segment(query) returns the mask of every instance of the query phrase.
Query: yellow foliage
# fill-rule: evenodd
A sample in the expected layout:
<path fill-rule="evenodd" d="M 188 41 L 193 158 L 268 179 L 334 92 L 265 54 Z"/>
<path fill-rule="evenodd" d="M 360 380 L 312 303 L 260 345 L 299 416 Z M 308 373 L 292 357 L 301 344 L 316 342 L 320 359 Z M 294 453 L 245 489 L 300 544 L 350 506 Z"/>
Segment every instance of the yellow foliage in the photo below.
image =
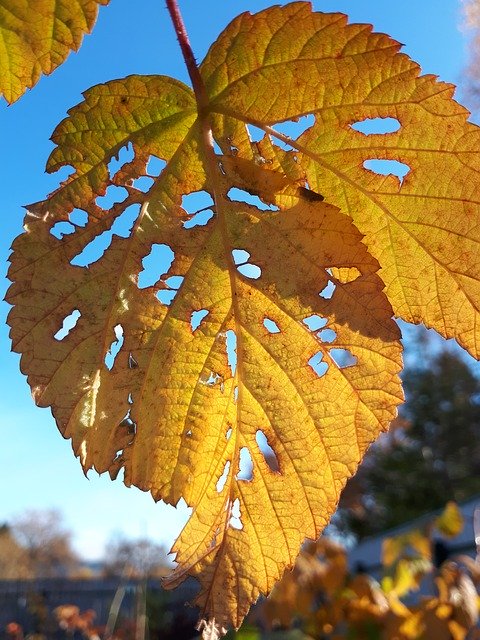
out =
<path fill-rule="evenodd" d="M 410 549 L 416 551 L 419 557 L 429 561 L 431 557 L 431 545 L 430 538 L 418 530 L 412 530 L 394 537 L 384 539 L 382 545 L 382 562 L 384 566 L 388 567 L 396 563 L 404 553 Z"/>
<path fill-rule="evenodd" d="M 335 590 L 331 591 L 325 583 L 312 581 L 311 576 L 317 574 L 319 567 L 324 575 L 335 569 L 342 550 L 323 537 L 317 544 L 312 543 L 304 547 L 298 558 L 293 572 L 286 574 L 276 586 L 268 599 L 261 605 L 259 619 L 268 626 L 279 624 L 286 628 L 295 620 L 314 637 L 322 634 L 329 638 L 340 637 L 334 634 L 344 631 L 345 637 L 368 638 L 373 631 L 385 640 L 423 640 L 427 638 L 462 640 L 473 631 L 478 620 L 478 598 L 471 579 L 453 562 L 443 564 L 435 579 L 439 596 L 421 596 L 415 605 L 407 606 L 399 599 L 418 588 L 420 578 L 434 568 L 424 558 L 416 559 L 401 558 L 397 563 L 394 575 L 383 577 L 382 587 L 369 576 L 362 574 L 350 576 L 345 569 L 338 571 L 338 580 Z M 321 547 L 332 549 L 333 553 L 321 553 Z"/>
<path fill-rule="evenodd" d="M 91 32 L 97 17 L 98 6 L 108 4 L 109 0 L 31 0 L 27 2 L 20 0 L 0 0 L 0 37 L 2 44 L 0 51 L 0 91 L 9 103 L 16 101 L 27 89 L 33 87 L 38 81 L 42 73 L 49 75 L 66 59 L 71 50 L 77 51 L 85 34 Z"/>
<path fill-rule="evenodd" d="M 12 340 L 39 406 L 51 406 L 61 433 L 69 439 L 84 468 L 117 475 L 122 468 L 126 482 L 174 505 L 182 498 L 194 509 L 174 548 L 178 565 L 168 584 L 174 586 L 192 574 L 202 585 L 196 603 L 217 626 L 239 626 L 251 603 L 292 566 L 304 538 L 317 538 L 336 507 L 340 492 L 370 444 L 390 424 L 403 397 L 400 384 L 401 346 L 393 315 L 434 327 L 447 336 L 455 336 L 476 354 L 480 268 L 478 206 L 473 200 L 479 132 L 451 97 L 451 89 L 420 72 L 391 39 L 332 14 L 313 13 L 309 4 L 300 2 L 236 18 L 213 45 L 200 69 L 207 93 L 199 111 L 194 93 L 181 82 L 158 76 L 134 76 L 93 87 L 55 130 L 48 172 L 70 164 L 75 172 L 46 200 L 29 207 L 24 234 L 14 242 L 8 297 Z M 350 603 L 349 618 L 381 618 L 389 606 L 381 589 L 356 581 L 349 585 L 360 597 Z M 372 156 L 406 161 L 412 169 L 401 185 L 396 178 L 375 176 L 361 164 Z M 349 126 L 368 117 L 397 117 L 400 131 L 380 137 L 363 135 Z M 174 258 L 152 285 L 141 284 L 147 258 L 157 247 L 170 248 Z M 184 196 L 203 190 L 210 195 L 211 220 L 197 225 L 185 208 Z M 314 113 L 314 124 L 294 140 L 275 130 L 276 123 Z M 341 582 L 329 570 L 317 567 L 308 580 L 332 594 Z M 60 237 L 51 232 L 57 223 L 68 223 L 75 208 L 88 215 L 86 225 Z M 151 155 L 167 163 L 146 193 L 136 186 L 135 178 L 148 176 Z M 103 255 L 87 261 L 92 242 L 105 231 L 112 241 Z M 104 208 L 98 199 L 112 186 L 124 187 L 124 200 Z M 114 174 L 108 164 L 129 144 L 135 156 Z M 258 205 L 236 200 L 230 189 L 241 189 L 260 199 Z M 247 129 L 251 123 L 265 132 L 263 140 L 252 144 Z M 413 534 L 407 543 L 427 557 L 424 540 Z M 61 334 L 62 325 L 75 311 L 77 324 Z M 129 214 L 130 230 L 118 231 L 115 225 Z M 338 553 L 334 563 L 343 577 L 345 558 Z M 191 318 L 201 310 L 208 313 L 195 328 Z M 394 544 L 388 553 L 392 563 L 401 551 Z M 240 466 L 245 457 L 252 461 L 250 473 Z M 222 150 L 216 155 L 211 136 Z M 238 264 L 235 251 L 247 257 Z"/>
<path fill-rule="evenodd" d="M 446 505 L 444 510 L 440 516 L 435 520 L 435 525 L 442 534 L 448 537 L 456 537 L 463 529 L 464 523 L 462 514 L 455 502 L 450 501 Z"/>

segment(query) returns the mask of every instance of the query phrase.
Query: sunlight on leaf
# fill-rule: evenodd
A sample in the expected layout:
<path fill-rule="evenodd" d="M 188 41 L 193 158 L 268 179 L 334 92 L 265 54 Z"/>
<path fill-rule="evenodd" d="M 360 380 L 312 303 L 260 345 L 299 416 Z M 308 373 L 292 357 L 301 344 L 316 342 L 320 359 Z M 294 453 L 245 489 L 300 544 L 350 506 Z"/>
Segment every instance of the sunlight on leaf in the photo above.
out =
<path fill-rule="evenodd" d="M 211 99 L 215 120 L 214 135 L 225 153 L 253 154 L 244 127 L 253 124 L 278 147 L 287 141 L 310 186 L 354 219 L 372 255 L 379 260 L 387 295 L 397 316 L 409 322 L 424 323 L 446 337 L 454 337 L 477 358 L 480 354 L 478 326 L 480 321 L 480 205 L 476 196 L 480 167 L 476 151 L 480 145 L 479 127 L 467 121 L 468 112 L 452 99 L 454 86 L 437 81 L 433 75 L 420 76 L 420 67 L 399 51 L 400 45 L 385 35 L 373 33 L 368 25 L 348 25 L 345 15 L 313 13 L 309 4 L 300 2 L 281 7 L 273 7 L 254 15 L 242 14 L 231 23 L 211 48 L 201 68 Z M 275 123 L 300 117 L 312 112 L 316 122 L 296 139 L 283 136 Z M 356 131 L 354 123 L 379 121 L 399 123 L 386 134 Z M 363 166 L 374 158 L 375 173 Z"/>
<path fill-rule="evenodd" d="M 400 333 L 392 315 L 433 327 L 477 353 L 480 294 L 480 232 L 476 200 L 479 132 L 451 97 L 451 88 L 428 76 L 419 77 L 419 68 L 398 51 L 398 44 L 363 25 L 347 25 L 343 15 L 313 13 L 309 4 L 300 2 L 237 17 L 210 49 L 201 68 L 210 103 L 198 114 L 194 93 L 183 83 L 161 76 L 133 76 L 93 87 L 52 134 L 55 147 L 46 166 L 51 173 L 69 165 L 75 170 L 47 200 L 29 206 L 24 233 L 14 242 L 8 296 L 12 342 L 39 406 L 51 406 L 61 433 L 69 439 L 84 468 L 117 475 L 122 469 L 124 481 L 174 505 L 183 498 L 193 512 L 173 548 L 178 565 L 166 585 L 173 587 L 192 575 L 201 585 L 195 601 L 212 630 L 239 625 L 254 600 L 268 591 L 294 561 L 305 538 L 317 538 L 334 512 L 344 483 L 355 471 L 369 444 L 390 424 L 402 399 Z M 372 159 L 403 164 L 409 170 L 400 176 L 369 171 L 363 163 Z M 386 598 L 359 576 L 354 585 L 379 612 L 386 607 Z M 400 123 L 386 133 L 363 133 L 350 125 L 379 118 Z M 430 552 L 418 534 L 384 552 L 395 561 L 407 543 L 420 554 Z M 88 214 L 85 225 L 71 230 L 60 226 L 76 208 Z M 75 309 L 81 316 L 69 332 L 62 323 Z M 122 198 L 108 199 L 114 187 L 122 189 Z M 159 171 L 147 173 L 154 157 Z M 209 147 L 210 123 L 216 146 Z M 258 432 L 269 446 L 259 447 Z"/>
<path fill-rule="evenodd" d="M 0 0 L 0 39 L 2 43 L 0 50 L 0 91 L 9 103 L 15 102 L 28 88 L 33 87 L 38 81 L 42 73 L 48 75 L 61 65 L 72 50 L 77 51 L 80 47 L 84 35 L 91 32 L 96 21 L 99 5 L 107 5 L 110 0 L 30 0 L 26 2 L 15 0 Z"/>

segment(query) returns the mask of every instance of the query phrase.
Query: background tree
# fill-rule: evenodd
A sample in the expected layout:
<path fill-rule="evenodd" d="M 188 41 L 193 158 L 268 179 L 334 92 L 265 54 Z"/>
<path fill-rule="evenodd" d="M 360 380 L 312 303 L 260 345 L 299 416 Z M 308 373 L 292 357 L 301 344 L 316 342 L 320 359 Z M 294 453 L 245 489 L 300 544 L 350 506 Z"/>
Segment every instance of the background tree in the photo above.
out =
<path fill-rule="evenodd" d="M 147 538 L 141 538 L 134 540 L 121 537 L 116 537 L 107 547 L 104 565 L 104 573 L 108 576 L 119 576 L 127 572 L 133 577 L 143 578 L 146 577 L 160 577 L 168 574 L 171 569 L 171 564 L 168 560 L 166 551 L 164 547 Z"/>
<path fill-rule="evenodd" d="M 0 580 L 10 580 L 27 579 L 32 577 L 31 569 L 27 552 L 23 547 L 19 545 L 12 533 L 11 529 L 6 523 L 0 527 Z"/>
<path fill-rule="evenodd" d="M 370 450 L 358 474 L 348 486 L 342 501 L 343 510 L 337 519 L 340 525 L 351 529 L 360 537 L 408 521 L 428 511 L 442 507 L 449 500 L 460 502 L 480 491 L 480 381 L 463 358 L 454 350 L 444 347 L 433 356 L 428 356 L 429 343 L 420 341 L 416 344 L 417 358 L 405 371 L 403 379 L 406 396 L 406 402 L 393 429 Z"/>
<path fill-rule="evenodd" d="M 72 574 L 77 567 L 78 559 L 71 545 L 71 534 L 64 526 L 62 516 L 57 510 L 30 510 L 17 517 L 12 523 L 11 529 L 16 541 L 25 552 L 29 569 L 31 576 L 36 578 L 51 577 L 61 577 Z"/>

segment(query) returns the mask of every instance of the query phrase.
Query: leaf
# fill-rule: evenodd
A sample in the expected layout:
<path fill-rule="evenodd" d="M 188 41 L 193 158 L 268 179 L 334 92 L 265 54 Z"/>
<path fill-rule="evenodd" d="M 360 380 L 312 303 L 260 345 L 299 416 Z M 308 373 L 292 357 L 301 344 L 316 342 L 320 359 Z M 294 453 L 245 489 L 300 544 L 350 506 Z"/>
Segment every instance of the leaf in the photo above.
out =
<path fill-rule="evenodd" d="M 476 309 L 463 303 L 467 289 L 473 301 L 476 283 L 476 226 L 461 213 L 476 210 L 463 179 L 467 169 L 451 174 L 461 148 L 479 133 L 433 78 L 418 78 L 418 70 L 385 35 L 371 35 L 369 27 L 347 26 L 342 16 L 314 13 L 304 2 L 238 17 L 215 42 L 201 68 L 210 102 L 197 113 L 195 96 L 185 85 L 165 77 L 135 76 L 94 87 L 53 134 L 56 147 L 47 164 L 49 172 L 70 164 L 75 172 L 46 201 L 30 206 L 24 234 L 14 242 L 8 297 L 12 340 L 39 406 L 51 406 L 61 433 L 69 439 L 85 470 L 124 472 L 124 481 L 174 505 L 183 498 L 193 511 L 174 547 L 178 566 L 169 583 L 173 587 L 189 575 L 199 578 L 200 590 L 197 600 L 212 636 L 231 624 L 237 628 L 252 602 L 268 591 L 293 562 L 305 537 L 317 538 L 336 506 L 340 491 L 372 441 L 394 417 L 402 395 L 400 386 L 401 346 L 393 314 L 423 321 L 474 346 Z M 361 166 L 366 153 L 390 153 L 397 157 L 400 143 L 411 163 L 421 158 L 432 181 L 418 168 L 400 184 L 391 178 L 377 179 Z M 397 113 L 402 130 L 374 142 L 348 127 L 359 118 Z M 453 227 L 445 232 L 452 244 L 423 254 L 418 241 L 428 219 Z M 314 112 L 316 122 L 295 141 L 272 129 L 278 122 Z M 460 249 L 462 266 L 471 274 L 464 289 L 448 290 Z M 262 128 L 265 134 L 258 142 L 250 141 L 246 123 Z M 441 141 L 438 154 L 425 127 L 433 123 Z M 443 251 L 448 253 L 452 269 L 436 270 Z M 167 163 L 157 177 L 149 165 L 159 159 Z M 410 216 L 415 232 L 404 238 L 405 216 Z M 210 125 L 221 152 L 210 149 Z M 439 202 L 448 203 L 455 215 L 439 211 Z M 372 603 L 374 617 L 381 614 L 383 604 Z M 186 202 L 208 198 L 192 210 Z M 151 181 L 145 191 L 138 186 L 141 179 Z M 429 230 L 427 242 L 436 242 L 436 235 Z"/>
<path fill-rule="evenodd" d="M 351 221 L 328 203 L 306 199 L 298 183 L 246 159 L 240 171 L 250 173 L 278 211 L 266 211 L 224 196 L 232 186 L 243 186 L 238 165 L 220 156 L 218 171 L 205 173 L 200 131 L 192 108 L 193 98 L 183 85 L 165 78 L 133 77 L 92 88 L 53 135 L 59 145 L 48 162 L 49 170 L 71 163 L 77 170 L 47 201 L 31 206 L 25 233 L 15 241 L 10 277 L 15 281 L 10 290 L 12 339 L 39 405 L 51 406 L 62 434 L 69 438 L 84 467 L 116 475 L 123 467 L 127 486 L 133 484 L 175 505 L 182 496 L 195 510 L 175 546 L 179 565 L 171 584 L 191 574 L 199 577 L 202 587 L 196 603 L 220 625 L 239 625 L 251 602 L 274 585 L 286 566 L 292 565 L 304 537 L 317 538 L 335 507 L 341 489 L 375 436 L 389 424 L 401 399 L 399 334 L 377 273 L 378 263 L 370 257 Z M 124 181 L 125 199 L 104 211 L 97 196 L 118 185 L 124 168 L 109 176 L 108 165 L 128 142 L 135 152 Z M 214 216 L 207 225 L 184 228 L 189 216 L 181 206 L 183 195 L 204 189 L 212 194 Z M 139 276 L 152 246 L 172 247 L 174 261 L 154 286 L 140 287 Z M 168 161 L 149 193 L 137 190 L 131 176 L 145 174 L 145 151 Z M 111 233 L 110 245 L 103 256 L 81 267 L 74 261 L 99 235 Z M 60 222 L 67 223 L 74 207 L 88 213 L 88 223 L 60 239 L 50 232 Z M 332 279 L 329 268 L 356 270 L 357 278 L 344 284 L 337 280 L 332 297 L 319 296 Z M 261 274 L 258 280 L 242 273 L 231 256 L 234 249 L 246 252 Z M 184 278 L 171 305 L 162 304 L 155 295 L 168 289 L 171 276 Z M 115 235 L 112 229 L 133 207 L 137 216 L 132 229 Z M 252 479 L 239 475 L 240 458 L 247 450 L 253 464 Z M 273 453 L 279 471 L 272 470 L 258 442 L 261 435 Z M 191 315 L 201 308 L 209 312 L 197 329 L 191 328 Z M 106 363 L 121 332 L 123 343 L 110 369 Z M 227 358 L 227 341 L 236 338 L 236 364 Z M 74 309 L 80 316 L 67 334 L 63 328 Z M 267 318 L 279 329 L 271 332 L 264 326 Z M 321 340 L 322 331 L 330 331 L 329 341 Z M 278 159 L 287 164 L 288 157 L 279 153 Z"/>
<path fill-rule="evenodd" d="M 436 520 L 435 525 L 440 532 L 444 535 L 451 538 L 456 537 L 463 529 L 464 523 L 462 514 L 458 506 L 455 502 L 450 501 L 446 505 L 444 510 Z"/>
<path fill-rule="evenodd" d="M 71 50 L 77 51 L 85 34 L 91 32 L 97 17 L 98 6 L 108 4 L 108 0 L 31 0 L 24 2 L 17 0 L 0 0 L 0 38 L 2 42 L 0 49 L 0 94 L 4 95 L 8 103 L 13 103 L 29 88 L 33 87 L 38 81 L 42 73 L 49 75 L 66 59 Z"/>
<path fill-rule="evenodd" d="M 387 576 L 382 580 L 382 587 L 387 594 L 394 592 L 400 599 L 412 591 L 416 591 L 420 588 L 420 583 L 423 578 L 431 569 L 431 564 L 421 559 L 417 559 L 401 558 L 396 565 L 393 577 Z"/>
<path fill-rule="evenodd" d="M 312 13 L 309 3 L 298 2 L 282 7 L 275 7 L 254 15 L 242 14 L 219 36 L 201 67 L 216 117 L 214 132 L 223 149 L 247 153 L 249 145 L 239 121 L 266 130 L 276 145 L 288 144 L 294 150 L 311 188 L 354 219 L 371 254 L 379 260 L 386 292 L 397 317 L 434 328 L 446 337 L 454 337 L 475 356 L 480 356 L 478 325 L 480 304 L 480 250 L 479 201 L 475 195 L 480 167 L 476 153 L 480 143 L 479 128 L 467 121 L 468 112 L 452 99 L 453 85 L 437 82 L 433 75 L 420 76 L 420 67 L 398 51 L 401 46 L 386 35 L 373 33 L 368 25 L 347 25 L 345 15 Z M 410 169 L 402 181 L 394 175 L 380 175 L 363 165 L 374 159 L 405 164 Z M 284 134 L 285 126 L 275 128 L 275 122 L 290 121 L 294 133 L 297 126 L 293 121 L 313 113 L 314 120 L 298 138 Z M 386 134 L 374 133 L 367 135 L 353 127 L 359 124 L 373 129 L 390 117 L 399 129 Z M 388 173 L 397 170 L 383 164 L 379 170 Z"/>
<path fill-rule="evenodd" d="M 384 566 L 388 567 L 395 563 L 411 549 L 415 551 L 420 559 L 430 560 L 431 556 L 431 543 L 430 538 L 419 530 L 412 530 L 394 537 L 384 539 L 382 545 L 382 562 Z"/>

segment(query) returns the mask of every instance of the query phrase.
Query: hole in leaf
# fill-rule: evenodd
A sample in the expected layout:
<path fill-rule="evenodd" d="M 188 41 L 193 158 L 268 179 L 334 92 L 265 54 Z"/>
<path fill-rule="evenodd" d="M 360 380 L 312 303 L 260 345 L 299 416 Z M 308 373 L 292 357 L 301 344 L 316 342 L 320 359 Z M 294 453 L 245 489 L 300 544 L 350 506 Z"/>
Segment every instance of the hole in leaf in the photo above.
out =
<path fill-rule="evenodd" d="M 77 226 L 82 227 L 86 226 L 88 219 L 88 213 L 81 209 L 75 208 L 69 215 L 69 220 L 73 225 Z"/>
<path fill-rule="evenodd" d="M 257 142 L 263 139 L 265 132 L 261 129 L 253 125 L 249 124 L 247 125 L 246 125 L 249 136 L 251 141 L 253 142 Z"/>
<path fill-rule="evenodd" d="M 400 121 L 398 119 L 390 117 L 377 117 L 375 118 L 369 118 L 350 124 L 351 128 L 366 135 L 394 133 L 400 129 L 401 125 Z"/>
<path fill-rule="evenodd" d="M 355 365 L 358 361 L 357 357 L 352 354 L 348 349 L 340 348 L 334 348 L 330 350 L 329 354 L 332 358 L 339 368 L 346 368 Z"/>
<path fill-rule="evenodd" d="M 76 170 L 75 169 L 72 165 L 64 165 L 55 171 L 55 176 L 59 184 L 67 180 L 67 178 L 74 174 Z"/>
<path fill-rule="evenodd" d="M 200 382 L 209 386 L 213 386 L 219 382 L 220 381 L 222 381 L 222 376 L 219 374 L 215 372 L 211 371 L 208 376 L 209 377 L 202 377 L 200 378 Z"/>
<path fill-rule="evenodd" d="M 142 176 L 138 178 L 136 178 L 133 182 L 133 187 L 143 192 L 147 192 L 151 188 L 154 183 L 154 179 L 152 177 L 148 176 Z"/>
<path fill-rule="evenodd" d="M 172 303 L 185 277 L 181 276 L 174 275 L 169 277 L 165 280 L 165 284 L 170 288 L 166 289 L 162 289 L 158 291 L 156 295 L 160 302 L 168 306 Z"/>
<path fill-rule="evenodd" d="M 182 201 L 182 207 L 188 214 L 192 215 L 196 213 L 201 210 L 209 208 L 214 204 L 213 200 L 209 192 L 203 190 L 203 191 L 192 192 L 188 194 L 183 196 Z"/>
<path fill-rule="evenodd" d="M 112 158 L 108 164 L 108 168 L 110 179 L 114 178 L 113 177 L 124 164 L 131 162 L 134 158 L 134 152 L 132 144 L 129 142 L 128 144 L 120 149 L 116 156 L 112 157 Z"/>
<path fill-rule="evenodd" d="M 229 521 L 229 525 L 233 528 L 240 530 L 244 529 L 241 521 L 241 517 L 240 502 L 238 498 L 236 498 L 232 505 L 231 510 L 231 516 Z"/>
<path fill-rule="evenodd" d="M 107 353 L 104 360 L 107 367 L 110 371 L 112 369 L 116 358 L 123 344 L 124 340 L 124 333 L 122 325 L 118 324 L 114 327 L 115 340 L 112 342 L 108 352 Z"/>
<path fill-rule="evenodd" d="M 252 205 L 263 211 L 269 210 L 270 211 L 278 211 L 279 207 L 275 205 L 271 204 L 267 204 L 260 199 L 259 197 L 239 188 L 233 187 L 228 191 L 227 196 L 233 201 L 240 202 L 244 202 L 248 204 Z"/>
<path fill-rule="evenodd" d="M 72 258 L 70 264 L 81 267 L 87 267 L 101 258 L 112 242 L 113 235 L 126 238 L 130 235 L 134 223 L 140 212 L 140 205 L 134 204 L 126 208 L 114 221 L 111 228 L 106 230 L 94 238 L 85 246 L 81 252 Z"/>
<path fill-rule="evenodd" d="M 153 244 L 150 253 L 142 259 L 143 270 L 139 273 L 137 285 L 141 289 L 152 286 L 158 282 L 162 276 L 168 272 L 173 262 L 175 255 L 170 246 L 163 244 Z"/>
<path fill-rule="evenodd" d="M 307 326 L 310 331 L 316 331 L 324 327 L 328 323 L 328 319 L 315 314 L 304 318 L 302 322 Z"/>
<path fill-rule="evenodd" d="M 192 312 L 191 316 L 191 320 L 190 320 L 192 331 L 194 331 L 198 328 L 209 313 L 210 312 L 206 309 L 199 309 L 201 310 L 196 310 Z"/>
<path fill-rule="evenodd" d="M 274 129 L 287 136 L 294 139 L 298 138 L 301 135 L 315 123 L 315 118 L 313 114 L 308 114 L 297 119 L 299 120 L 291 120 L 282 122 L 275 124 Z M 276 141 L 277 145 L 280 141 Z"/>
<path fill-rule="evenodd" d="M 337 337 L 337 335 L 335 331 L 331 329 L 328 328 L 321 331 L 317 334 L 321 341 L 325 343 L 333 343 Z"/>
<path fill-rule="evenodd" d="M 72 312 L 63 319 L 62 326 L 54 335 L 54 339 L 60 341 L 64 339 L 76 325 L 81 315 L 80 311 L 78 309 L 74 309 Z"/>
<path fill-rule="evenodd" d="M 227 481 L 231 463 L 227 461 L 224 468 L 223 472 L 216 484 L 216 490 L 219 494 L 222 491 Z"/>
<path fill-rule="evenodd" d="M 382 159 L 368 159 L 363 162 L 364 168 L 370 171 L 384 176 L 393 175 L 397 177 L 401 184 L 405 177 L 410 171 L 410 167 L 406 164 L 396 160 Z"/>
<path fill-rule="evenodd" d="M 54 224 L 50 230 L 51 235 L 60 240 L 66 235 L 69 235 L 75 232 L 76 230 L 75 226 L 71 222 L 65 221 L 61 221 Z"/>
<path fill-rule="evenodd" d="M 160 289 L 156 294 L 157 299 L 164 305 L 169 306 L 173 301 L 178 291 L 177 289 Z"/>
<path fill-rule="evenodd" d="M 265 317 L 263 321 L 263 324 L 269 333 L 273 334 L 281 332 L 280 331 L 280 329 L 275 321 L 267 317 Z"/>
<path fill-rule="evenodd" d="M 262 430 L 257 430 L 256 435 L 256 441 L 259 448 L 264 457 L 265 461 L 269 467 L 273 472 L 279 472 L 279 462 L 277 457 L 273 449 L 269 444 L 267 438 L 265 434 Z"/>
<path fill-rule="evenodd" d="M 250 257 L 250 253 L 242 249 L 235 249 L 233 250 L 232 251 L 232 255 L 235 265 L 240 265 L 245 263 L 248 262 L 248 261 Z"/>
<path fill-rule="evenodd" d="M 233 392 L 234 402 L 236 403 L 238 400 L 238 386 L 235 386 Z"/>
<path fill-rule="evenodd" d="M 226 433 L 226 437 L 225 435 L 227 441 L 229 440 L 232 434 L 232 428 L 229 428 Z"/>
<path fill-rule="evenodd" d="M 281 140 L 277 138 L 272 137 L 272 143 L 276 146 L 280 148 L 285 151 L 295 151 L 294 147 L 283 140 Z"/>
<path fill-rule="evenodd" d="M 140 204 L 132 204 L 125 209 L 115 220 L 110 230 L 116 235 L 120 237 L 127 238 L 130 236 L 133 226 L 140 213 Z"/>
<path fill-rule="evenodd" d="M 259 266 L 249 263 L 238 265 L 237 269 L 242 275 L 250 279 L 258 279 L 261 275 L 261 270 Z"/>
<path fill-rule="evenodd" d="M 234 377 L 236 372 L 237 358 L 236 347 L 237 349 L 237 338 L 235 332 L 232 330 L 228 330 L 226 333 L 226 349 L 228 364 L 231 370 L 232 377 Z"/>
<path fill-rule="evenodd" d="M 183 276 L 174 275 L 169 277 L 165 280 L 165 282 L 171 289 L 175 289 L 178 290 L 184 280 Z"/>
<path fill-rule="evenodd" d="M 136 433 L 137 426 L 135 422 L 131 419 L 130 410 L 129 410 L 118 426 L 126 428 L 129 435 L 135 435 Z"/>
<path fill-rule="evenodd" d="M 236 476 L 236 480 L 250 481 L 253 476 L 253 464 L 252 460 L 251 455 L 247 447 L 241 447 L 239 454 L 239 470 Z"/>
<path fill-rule="evenodd" d="M 325 299 L 331 299 L 336 288 L 336 286 L 333 282 L 333 281 L 329 280 L 327 284 L 324 288 L 319 294 L 319 296 Z"/>
<path fill-rule="evenodd" d="M 312 356 L 308 361 L 308 363 L 313 370 L 317 375 L 318 377 L 322 377 L 326 373 L 328 369 L 328 365 L 323 359 L 323 353 L 318 352 Z"/>
<path fill-rule="evenodd" d="M 110 185 L 107 189 L 105 195 L 96 197 L 96 204 L 100 207 L 106 210 L 110 209 L 114 204 L 118 203 L 123 202 L 128 195 L 127 190 L 123 187 L 118 186 L 114 185 Z"/>
<path fill-rule="evenodd" d="M 222 151 L 220 147 L 216 141 L 214 139 L 213 143 L 213 147 L 214 147 L 215 154 L 219 155 L 223 155 Z"/>
<path fill-rule="evenodd" d="M 166 165 L 166 161 L 152 155 L 150 155 L 147 165 L 147 172 L 149 176 L 157 177 L 161 172 Z"/>
<path fill-rule="evenodd" d="M 183 222 L 183 228 L 188 229 L 198 226 L 205 226 L 213 218 L 214 214 L 211 209 L 203 209 L 194 214 L 189 220 Z"/>
<path fill-rule="evenodd" d="M 138 368 L 138 363 L 137 361 L 132 354 L 133 353 L 129 353 L 128 360 L 128 366 L 130 369 L 134 369 Z"/>

